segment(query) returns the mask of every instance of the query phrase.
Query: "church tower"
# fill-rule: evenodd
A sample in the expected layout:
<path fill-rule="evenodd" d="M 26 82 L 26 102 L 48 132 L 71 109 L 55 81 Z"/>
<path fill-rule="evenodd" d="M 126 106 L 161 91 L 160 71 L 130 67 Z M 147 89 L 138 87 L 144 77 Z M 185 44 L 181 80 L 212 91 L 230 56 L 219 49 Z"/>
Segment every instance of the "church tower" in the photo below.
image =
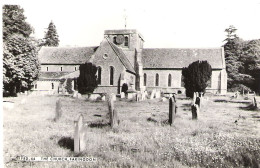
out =
<path fill-rule="evenodd" d="M 130 62 L 134 68 L 136 72 L 136 90 L 140 90 L 143 85 L 142 83 L 143 79 L 143 74 L 142 69 L 143 71 L 142 60 L 142 52 L 144 40 L 143 36 L 136 30 L 134 29 L 122 29 L 118 30 L 105 30 L 104 35 L 106 37 L 112 42 L 116 45 L 121 48 Z"/>

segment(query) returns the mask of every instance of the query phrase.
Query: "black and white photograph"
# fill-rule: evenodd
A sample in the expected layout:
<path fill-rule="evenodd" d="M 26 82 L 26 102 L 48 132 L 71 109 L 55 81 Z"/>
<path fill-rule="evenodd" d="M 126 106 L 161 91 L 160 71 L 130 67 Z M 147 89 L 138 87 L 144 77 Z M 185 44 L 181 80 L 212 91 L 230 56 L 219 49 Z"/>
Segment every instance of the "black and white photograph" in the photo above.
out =
<path fill-rule="evenodd" d="M 42 168 L 129 167 L 159 167 L 182 168 L 190 167 L 225 168 L 260 168 L 260 0 L 157 0 L 153 1 L 143 0 L 70 0 L 66 1 L 56 0 L 5 0 L 1 3 L 1 39 L 2 62 L 1 131 L 1 168 Z"/>

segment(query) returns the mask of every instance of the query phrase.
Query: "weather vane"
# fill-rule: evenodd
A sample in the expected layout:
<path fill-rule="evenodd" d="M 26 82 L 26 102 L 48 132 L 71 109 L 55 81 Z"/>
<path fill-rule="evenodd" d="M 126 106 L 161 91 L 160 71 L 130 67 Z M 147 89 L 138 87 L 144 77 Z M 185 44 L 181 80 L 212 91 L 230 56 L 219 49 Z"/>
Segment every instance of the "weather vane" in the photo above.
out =
<path fill-rule="evenodd" d="M 124 9 L 124 13 L 125 25 L 125 30 L 127 26 L 127 18 L 126 9 Z"/>

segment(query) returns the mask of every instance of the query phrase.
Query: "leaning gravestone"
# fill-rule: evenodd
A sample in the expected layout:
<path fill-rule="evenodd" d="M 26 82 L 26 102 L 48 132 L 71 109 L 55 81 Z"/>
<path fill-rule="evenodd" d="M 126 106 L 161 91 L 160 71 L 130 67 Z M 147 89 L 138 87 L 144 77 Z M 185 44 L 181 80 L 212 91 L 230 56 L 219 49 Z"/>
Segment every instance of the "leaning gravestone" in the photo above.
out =
<path fill-rule="evenodd" d="M 199 108 L 197 104 L 193 104 L 191 108 L 192 108 L 192 118 L 193 120 L 197 120 L 198 118 Z"/>
<path fill-rule="evenodd" d="M 257 108 L 257 103 L 255 95 L 252 101 L 253 107 Z"/>
<path fill-rule="evenodd" d="M 86 142 L 85 137 L 86 132 L 84 130 L 84 126 L 82 113 L 79 117 L 78 121 L 74 121 L 74 152 L 76 152 L 77 153 L 82 151 L 85 150 L 86 146 Z"/>
<path fill-rule="evenodd" d="M 200 97 L 196 97 L 196 99 L 195 104 L 197 104 L 200 108 L 201 106 L 201 98 Z"/>

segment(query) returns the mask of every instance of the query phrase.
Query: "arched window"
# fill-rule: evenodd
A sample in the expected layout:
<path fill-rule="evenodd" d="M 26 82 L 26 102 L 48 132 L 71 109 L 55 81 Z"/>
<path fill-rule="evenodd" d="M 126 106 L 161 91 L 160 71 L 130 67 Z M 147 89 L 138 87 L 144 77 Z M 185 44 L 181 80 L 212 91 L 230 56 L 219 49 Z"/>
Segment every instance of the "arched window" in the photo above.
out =
<path fill-rule="evenodd" d="M 172 87 L 171 86 L 172 77 L 170 73 L 168 76 L 168 87 Z"/>
<path fill-rule="evenodd" d="M 157 72 L 156 75 L 155 86 L 159 86 L 159 74 Z"/>
<path fill-rule="evenodd" d="M 146 86 L 147 78 L 147 76 L 145 72 L 144 74 L 144 86 Z"/>
<path fill-rule="evenodd" d="M 102 70 L 101 67 L 98 67 L 98 76 L 97 74 L 98 78 L 98 84 L 101 84 L 101 74 Z"/>
<path fill-rule="evenodd" d="M 52 87 L 53 90 L 54 88 L 54 83 L 51 83 Z"/>
<path fill-rule="evenodd" d="M 124 46 L 128 46 L 128 37 L 127 36 L 125 37 Z"/>
<path fill-rule="evenodd" d="M 114 79 L 114 67 L 110 66 L 110 85 L 113 85 Z"/>
<path fill-rule="evenodd" d="M 61 68 L 61 72 L 63 70 L 61 66 L 60 70 Z"/>
<path fill-rule="evenodd" d="M 47 72 L 48 71 L 48 67 L 46 67 Z"/>
<path fill-rule="evenodd" d="M 116 44 L 116 37 L 117 36 L 113 37 L 113 43 Z"/>

